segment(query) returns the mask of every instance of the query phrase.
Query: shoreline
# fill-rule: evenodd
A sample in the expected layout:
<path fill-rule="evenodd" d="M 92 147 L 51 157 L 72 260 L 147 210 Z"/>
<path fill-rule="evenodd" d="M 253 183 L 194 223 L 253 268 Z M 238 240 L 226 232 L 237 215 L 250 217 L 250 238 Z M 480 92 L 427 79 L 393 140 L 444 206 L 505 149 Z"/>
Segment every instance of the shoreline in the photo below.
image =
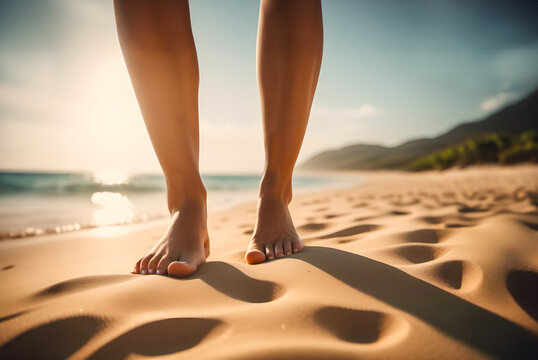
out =
<path fill-rule="evenodd" d="M 0 231 L 0 242 L 12 240 L 21 240 L 31 238 L 82 232 L 111 227 L 120 227 L 147 224 L 153 224 L 169 220 L 169 214 L 153 215 L 142 214 L 134 217 L 131 221 L 102 225 L 87 223 L 69 223 L 47 228 L 33 226 L 11 230 L 4 230 Z M 226 211 L 245 204 L 256 202 L 258 189 L 244 189 L 242 190 L 231 190 L 227 191 L 215 190 L 208 191 L 208 212 Z M 295 195 L 310 194 L 320 191 L 331 190 L 356 186 L 361 182 L 360 177 L 354 174 L 350 174 L 343 176 L 340 174 L 324 174 L 320 173 L 311 175 L 303 174 L 299 174 L 299 177 L 304 176 L 323 179 L 328 182 L 317 185 L 313 185 L 300 187 L 295 191 Z M 165 197 L 161 192 L 154 195 L 162 196 L 164 201 Z M 51 202 L 56 200 L 52 197 Z"/>
<path fill-rule="evenodd" d="M 385 181 L 397 176 L 410 179 L 418 177 L 434 177 L 449 174 L 459 174 L 459 176 L 479 171 L 510 171 L 510 169 L 518 169 L 527 170 L 538 169 L 538 165 L 530 164 L 521 164 L 513 166 L 481 165 L 464 168 L 457 168 L 442 170 L 432 170 L 420 172 L 412 172 L 395 170 L 349 171 L 301 171 L 299 175 L 327 177 L 347 177 L 347 182 L 340 183 L 326 184 L 320 188 L 308 188 L 295 191 L 291 206 L 298 201 L 297 197 L 301 197 L 329 192 L 330 193 L 349 190 L 356 190 L 377 181 Z M 41 233 L 35 233 L 19 236 L 10 236 L 0 237 L 0 246 L 4 243 L 24 241 L 32 239 L 50 239 L 57 236 L 72 235 L 83 236 L 96 234 L 100 237 L 102 233 L 123 234 L 149 228 L 165 228 L 169 220 L 169 214 L 146 219 L 137 219 L 129 223 L 105 225 L 92 225 L 74 229 L 74 224 L 69 224 L 61 227 L 67 227 L 67 229 L 55 232 L 50 229 L 36 229 L 45 231 Z M 255 206 L 257 193 L 252 191 L 249 197 L 253 197 L 253 200 L 247 199 L 241 194 L 242 199 L 225 206 L 217 206 L 213 209 L 208 209 L 208 214 L 232 211 L 237 208 Z M 348 179 L 354 179 L 353 183 Z"/>

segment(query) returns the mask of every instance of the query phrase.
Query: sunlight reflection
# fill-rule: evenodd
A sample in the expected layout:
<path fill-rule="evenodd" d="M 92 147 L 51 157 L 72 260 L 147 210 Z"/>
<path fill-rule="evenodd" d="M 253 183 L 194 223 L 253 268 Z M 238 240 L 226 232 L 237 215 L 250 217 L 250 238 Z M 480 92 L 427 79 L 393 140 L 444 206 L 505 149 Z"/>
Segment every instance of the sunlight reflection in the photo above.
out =
<path fill-rule="evenodd" d="M 133 231 L 130 227 L 126 226 L 108 226 L 104 227 L 99 227 L 94 229 L 90 229 L 91 233 L 90 233 L 92 237 L 107 238 L 109 238 L 121 236 L 129 233 Z"/>
<path fill-rule="evenodd" d="M 100 226 L 120 224 L 130 223 L 134 218 L 133 205 L 129 199 L 120 193 L 112 192 L 97 192 L 92 194 L 91 201 L 95 204 L 101 206 L 101 208 L 94 211 L 93 216 L 95 223 L 95 225 Z"/>
<path fill-rule="evenodd" d="M 127 174 L 120 171 L 110 170 L 101 170 L 93 173 L 93 180 L 98 183 L 105 185 L 116 185 L 123 184 L 127 182 L 128 178 Z"/>

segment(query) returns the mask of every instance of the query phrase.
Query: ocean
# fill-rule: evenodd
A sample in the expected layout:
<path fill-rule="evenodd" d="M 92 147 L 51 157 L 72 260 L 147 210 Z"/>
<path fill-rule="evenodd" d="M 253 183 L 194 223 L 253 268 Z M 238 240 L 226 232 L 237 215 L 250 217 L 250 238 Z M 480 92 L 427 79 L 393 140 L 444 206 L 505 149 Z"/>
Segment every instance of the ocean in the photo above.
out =
<path fill-rule="evenodd" d="M 74 231 L 98 227 L 137 223 L 165 218 L 169 216 L 166 204 L 166 192 L 165 181 L 163 175 L 147 174 L 129 175 L 119 172 L 75 173 L 0 172 L 0 239 L 25 237 Z M 256 201 L 260 175 L 202 175 L 203 182 L 208 192 L 208 211 L 222 210 L 241 203 Z M 355 177 L 325 176 L 308 176 L 300 175 L 293 178 L 294 194 L 356 184 L 359 180 Z"/>

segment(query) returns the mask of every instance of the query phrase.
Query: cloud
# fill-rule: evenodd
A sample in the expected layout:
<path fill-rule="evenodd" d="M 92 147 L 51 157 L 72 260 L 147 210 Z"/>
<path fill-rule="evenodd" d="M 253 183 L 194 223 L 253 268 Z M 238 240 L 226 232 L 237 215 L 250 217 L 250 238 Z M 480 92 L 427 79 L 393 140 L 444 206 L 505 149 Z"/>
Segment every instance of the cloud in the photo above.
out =
<path fill-rule="evenodd" d="M 501 92 L 497 94 L 486 99 L 481 103 L 480 107 L 483 111 L 488 112 L 496 110 L 515 100 L 519 97 L 519 94 L 512 92 Z"/>
<path fill-rule="evenodd" d="M 312 117 L 316 117 L 338 119 L 363 119 L 372 118 L 377 116 L 381 113 L 380 109 L 370 104 L 364 104 L 357 107 L 351 107 L 333 108 L 325 106 L 314 106 L 312 110 Z"/>

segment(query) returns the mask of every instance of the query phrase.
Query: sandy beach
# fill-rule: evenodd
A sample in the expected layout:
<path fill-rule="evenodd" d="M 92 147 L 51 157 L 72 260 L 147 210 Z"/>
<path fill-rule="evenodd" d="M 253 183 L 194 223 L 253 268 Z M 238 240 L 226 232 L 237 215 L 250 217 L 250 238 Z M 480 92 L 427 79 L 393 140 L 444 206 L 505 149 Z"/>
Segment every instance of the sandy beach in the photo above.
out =
<path fill-rule="evenodd" d="M 211 256 L 196 274 L 186 279 L 131 274 L 134 263 L 162 236 L 166 222 L 92 229 L 71 233 L 1 241 L 0 246 L 0 359 L 60 359 L 181 358 L 202 359 L 536 359 L 538 355 L 538 166 L 519 166 L 510 168 L 488 167 L 415 174 L 390 172 L 364 174 L 365 183 L 350 189 L 340 189 L 295 196 L 291 206 L 293 219 L 305 246 L 303 253 L 253 266 L 243 263 L 244 252 L 255 223 L 255 203 L 209 214 Z"/>

